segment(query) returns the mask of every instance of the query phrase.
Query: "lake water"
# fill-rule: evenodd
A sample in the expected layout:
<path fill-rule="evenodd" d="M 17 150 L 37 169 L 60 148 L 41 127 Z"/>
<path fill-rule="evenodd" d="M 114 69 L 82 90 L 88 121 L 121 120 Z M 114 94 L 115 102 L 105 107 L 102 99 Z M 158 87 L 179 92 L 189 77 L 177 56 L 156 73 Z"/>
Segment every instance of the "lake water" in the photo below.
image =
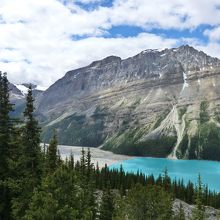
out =
<path fill-rule="evenodd" d="M 169 176 L 173 179 L 183 179 L 186 184 L 189 180 L 196 184 L 199 173 L 201 176 L 203 184 L 208 184 L 209 190 L 214 190 L 220 192 L 220 162 L 209 161 L 199 160 L 172 160 L 164 158 L 152 158 L 140 157 L 136 157 L 131 159 L 118 163 L 111 165 L 110 168 L 120 168 L 121 163 L 126 173 L 127 172 L 137 172 L 138 170 L 147 175 L 153 174 L 157 178 L 159 174 L 163 174 L 164 170 L 167 168 Z"/>

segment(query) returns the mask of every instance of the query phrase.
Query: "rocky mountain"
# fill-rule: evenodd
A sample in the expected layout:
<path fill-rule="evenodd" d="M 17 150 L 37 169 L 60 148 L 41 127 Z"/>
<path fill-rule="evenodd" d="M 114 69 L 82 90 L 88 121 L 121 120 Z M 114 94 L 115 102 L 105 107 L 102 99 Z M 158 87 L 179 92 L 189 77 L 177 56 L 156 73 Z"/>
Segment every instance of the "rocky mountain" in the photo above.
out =
<path fill-rule="evenodd" d="M 37 100 L 37 114 L 43 126 L 43 141 L 48 141 L 54 129 L 57 129 L 60 144 L 102 147 L 104 149 L 119 153 L 135 155 L 193 159 L 198 158 L 220 160 L 220 68 L 220 60 L 209 56 L 189 46 L 185 45 L 178 48 L 160 50 L 146 50 L 133 57 L 123 60 L 119 57 L 113 56 L 92 63 L 88 66 L 67 72 L 65 76 L 59 80 L 44 92 Z"/>
<path fill-rule="evenodd" d="M 13 104 L 15 104 L 15 111 L 11 114 L 16 117 L 20 117 L 21 116 L 25 106 L 26 96 L 26 95 L 28 91 L 29 86 L 31 85 L 33 90 L 33 97 L 36 99 L 38 99 L 43 92 L 42 88 L 36 85 L 27 83 L 19 84 L 14 84 L 10 83 L 9 85 L 10 93 L 10 99 Z"/>

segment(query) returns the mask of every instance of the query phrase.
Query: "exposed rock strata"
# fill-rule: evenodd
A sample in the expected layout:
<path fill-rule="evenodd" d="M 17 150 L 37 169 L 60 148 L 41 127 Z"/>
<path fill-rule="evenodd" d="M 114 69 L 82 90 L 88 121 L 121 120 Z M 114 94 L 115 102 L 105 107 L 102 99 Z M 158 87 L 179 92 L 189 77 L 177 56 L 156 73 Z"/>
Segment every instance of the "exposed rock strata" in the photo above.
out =
<path fill-rule="evenodd" d="M 98 146 L 102 145 L 106 149 L 119 153 L 153 156 L 166 156 L 182 158 L 204 158 L 203 151 L 205 143 L 199 143 L 198 139 L 204 140 L 199 135 L 205 133 L 201 129 L 205 122 L 211 130 L 219 127 L 220 113 L 220 60 L 211 57 L 189 46 L 182 46 L 174 49 L 156 50 L 146 50 L 135 56 L 124 60 L 118 57 L 111 56 L 99 61 L 94 62 L 88 66 L 69 72 L 49 88 L 38 101 L 37 110 L 38 116 L 44 126 L 43 138 L 47 142 L 54 128 L 58 129 L 58 135 L 61 144 L 75 145 Z M 209 119 L 201 120 L 203 116 Z"/>

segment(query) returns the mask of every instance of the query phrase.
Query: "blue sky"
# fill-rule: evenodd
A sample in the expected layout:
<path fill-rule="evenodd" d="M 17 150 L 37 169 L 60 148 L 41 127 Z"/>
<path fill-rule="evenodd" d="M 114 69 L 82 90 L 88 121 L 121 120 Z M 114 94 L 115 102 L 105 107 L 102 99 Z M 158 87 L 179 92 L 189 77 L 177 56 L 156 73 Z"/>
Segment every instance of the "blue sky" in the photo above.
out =
<path fill-rule="evenodd" d="M 39 84 L 42 86 L 47 87 L 65 74 L 69 70 L 87 65 L 93 61 L 111 55 L 117 55 L 124 59 L 134 55 L 146 49 L 162 49 L 166 48 L 177 47 L 183 44 L 188 44 L 213 56 L 220 58 L 220 0 L 214 0 L 125 0 L 20 0 L 16 1 L 12 0 L 0 0 L 0 70 L 8 72 L 9 79 L 14 83 L 30 82 Z"/>

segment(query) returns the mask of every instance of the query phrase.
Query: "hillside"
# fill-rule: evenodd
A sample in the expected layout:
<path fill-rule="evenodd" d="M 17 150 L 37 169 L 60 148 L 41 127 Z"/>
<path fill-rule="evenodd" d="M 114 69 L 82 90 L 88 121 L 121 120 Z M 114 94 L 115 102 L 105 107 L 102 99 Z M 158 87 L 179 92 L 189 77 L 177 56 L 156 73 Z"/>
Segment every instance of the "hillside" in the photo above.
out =
<path fill-rule="evenodd" d="M 135 56 L 124 60 L 118 57 L 111 56 L 99 61 L 95 61 L 88 66 L 67 72 L 65 76 L 48 88 L 37 100 L 37 115 L 43 126 L 43 140 L 47 142 L 51 136 L 53 130 L 57 129 L 60 144 L 98 147 L 118 153 L 133 155 L 179 158 L 220 160 L 220 91 L 219 87 L 220 77 L 220 60 L 209 56 L 189 46 L 185 45 L 178 48 L 160 50 L 146 50 Z"/>

